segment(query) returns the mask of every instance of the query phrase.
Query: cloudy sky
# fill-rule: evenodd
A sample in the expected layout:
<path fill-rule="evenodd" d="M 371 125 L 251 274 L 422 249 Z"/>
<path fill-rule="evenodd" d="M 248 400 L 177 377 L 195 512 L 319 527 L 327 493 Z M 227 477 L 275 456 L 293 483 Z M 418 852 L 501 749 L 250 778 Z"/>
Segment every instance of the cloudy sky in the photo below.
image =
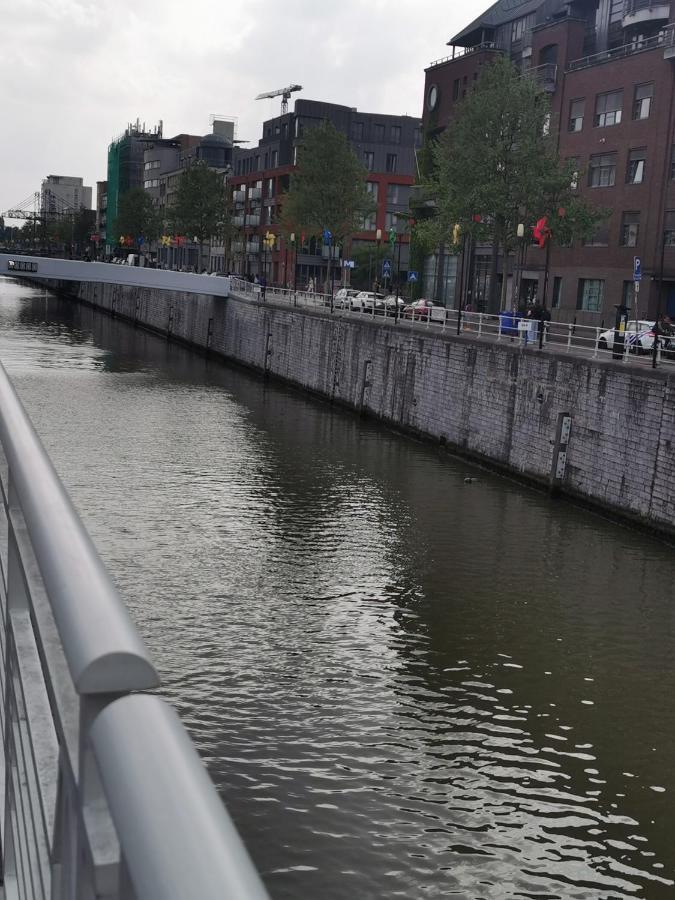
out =
<path fill-rule="evenodd" d="M 279 99 L 254 101 L 255 95 L 294 83 L 303 85 L 302 97 L 345 104 L 370 112 L 421 115 L 425 65 L 447 54 L 446 41 L 489 5 L 488 0 L 342 0 L 333 3 L 314 0 L 95 0 L 0 0 L 2 47 L 0 55 L 0 107 L 3 139 L 0 143 L 0 213 L 16 205 L 40 188 L 41 180 L 49 174 L 82 176 L 89 186 L 106 177 L 107 144 L 137 117 L 149 127 L 163 119 L 165 137 L 182 132 L 201 134 L 210 131 L 209 116 L 214 113 L 238 119 L 238 138 L 254 142 L 260 137 L 262 121 L 279 113 Z"/>

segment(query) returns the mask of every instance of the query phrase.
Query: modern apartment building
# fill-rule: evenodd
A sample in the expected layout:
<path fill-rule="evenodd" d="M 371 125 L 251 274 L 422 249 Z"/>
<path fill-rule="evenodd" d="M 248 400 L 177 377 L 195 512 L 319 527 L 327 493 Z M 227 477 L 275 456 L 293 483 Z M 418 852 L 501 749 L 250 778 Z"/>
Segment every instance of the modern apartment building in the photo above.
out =
<path fill-rule="evenodd" d="M 51 213 L 55 214 L 65 211 L 76 211 L 82 209 L 92 210 L 92 188 L 84 185 L 82 178 L 76 177 L 53 175 L 48 175 L 41 183 L 41 213 L 47 216 Z"/>
<path fill-rule="evenodd" d="M 352 236 L 350 246 L 343 249 L 345 259 L 364 247 L 376 249 L 375 259 L 387 256 L 385 245 L 388 234 L 393 227 L 398 235 L 394 265 L 396 271 L 399 251 L 401 278 L 406 276 L 409 264 L 409 235 L 406 229 L 408 219 L 397 214 L 408 213 L 410 192 L 416 176 L 416 150 L 421 144 L 421 121 L 414 117 L 364 113 L 354 108 L 329 103 L 297 99 L 293 111 L 263 123 L 263 134 L 255 148 L 234 150 L 234 172 L 230 180 L 232 190 L 234 235 L 230 244 L 229 268 L 240 274 L 264 275 L 269 282 L 290 286 L 307 284 L 311 278 L 318 286 L 329 250 L 321 242 L 307 236 L 304 242 L 296 235 L 296 246 L 287 245 L 279 230 L 282 196 L 289 188 L 291 174 L 297 161 L 297 147 L 306 130 L 328 120 L 347 137 L 367 172 L 367 187 L 377 207 L 376 213 L 363 221 L 363 229 Z M 270 253 L 264 249 L 262 238 L 268 231 L 278 236 L 275 247 Z M 333 248 L 337 270 L 339 258 L 338 250 Z M 373 281 L 379 272 L 376 265 L 372 271 Z M 382 242 L 382 247 L 377 247 L 378 233 Z"/>
<path fill-rule="evenodd" d="M 162 121 L 152 130 L 148 132 L 138 119 L 135 124 L 129 124 L 122 135 L 112 141 L 108 149 L 107 194 L 107 216 L 106 255 L 109 255 L 119 236 L 116 230 L 116 222 L 120 195 L 133 188 L 143 187 L 144 161 L 144 151 L 149 145 L 162 139 L 163 125 Z"/>
<path fill-rule="evenodd" d="M 675 20 L 668 2 L 653 0 L 500 0 L 450 40 L 451 54 L 427 67 L 424 100 L 424 133 L 428 140 L 450 125 L 458 104 L 479 76 L 481 68 L 499 54 L 506 54 L 525 72 L 536 78 L 550 97 L 560 156 L 574 160 L 579 173 L 578 190 L 612 215 L 589 241 L 552 250 L 546 302 L 556 317 L 591 324 L 614 322 L 615 306 L 624 303 L 635 313 L 634 258 L 641 260 L 642 281 L 637 299 L 640 317 L 656 315 L 657 306 L 675 316 L 675 72 Z M 522 299 L 542 298 L 544 279 L 544 250 L 527 246 L 521 289 Z M 488 296 L 490 248 L 478 248 L 469 292 L 474 298 Z M 500 278 L 511 277 L 513 260 L 500 261 Z"/>

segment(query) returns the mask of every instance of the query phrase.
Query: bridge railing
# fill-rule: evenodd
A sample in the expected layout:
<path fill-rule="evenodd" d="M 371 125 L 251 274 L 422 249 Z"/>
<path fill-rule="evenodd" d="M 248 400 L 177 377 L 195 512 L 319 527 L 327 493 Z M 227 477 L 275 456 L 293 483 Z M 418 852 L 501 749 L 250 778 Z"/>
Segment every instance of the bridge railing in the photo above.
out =
<path fill-rule="evenodd" d="M 232 897 L 262 900 L 268 896 L 185 730 L 172 710 L 157 696 L 134 693 L 155 688 L 160 682 L 138 633 L 22 407 L 4 369 L 0 365 L 0 601 L 0 678 L 4 702 L 0 711 L 5 766 L 2 837 L 2 873 L 6 897 L 30 900 L 91 900 L 95 898 L 143 900 Z"/>

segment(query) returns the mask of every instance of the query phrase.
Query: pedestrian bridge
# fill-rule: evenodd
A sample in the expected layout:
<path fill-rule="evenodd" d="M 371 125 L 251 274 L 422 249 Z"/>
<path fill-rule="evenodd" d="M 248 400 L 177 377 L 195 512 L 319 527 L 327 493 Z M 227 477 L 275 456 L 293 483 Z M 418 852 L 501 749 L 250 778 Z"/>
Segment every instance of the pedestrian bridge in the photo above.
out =
<path fill-rule="evenodd" d="M 0 255 L 0 275 L 36 279 L 113 284 L 124 286 L 179 291 L 187 293 L 227 297 L 230 289 L 230 277 L 219 277 L 143 267 L 25 255 L 4 254 Z"/>
<path fill-rule="evenodd" d="M 256 900 L 269 897 L 222 802 L 177 714 L 155 693 L 160 679 L 120 598 L 38 438 L 4 370 L 0 364 L 0 725 L 5 753 L 0 758 L 1 897 L 28 900 Z M 36 259 L 42 277 L 65 277 L 55 260 Z M 72 263 L 92 271 L 135 272 L 124 267 Z M 3 272 L 8 261 L 31 262 L 29 257 L 3 257 Z"/>

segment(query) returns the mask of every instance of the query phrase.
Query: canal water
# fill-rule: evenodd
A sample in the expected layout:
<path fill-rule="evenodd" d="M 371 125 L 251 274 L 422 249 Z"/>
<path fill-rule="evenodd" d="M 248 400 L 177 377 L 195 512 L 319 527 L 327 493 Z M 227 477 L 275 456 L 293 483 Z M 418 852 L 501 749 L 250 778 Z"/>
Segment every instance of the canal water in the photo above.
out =
<path fill-rule="evenodd" d="M 380 427 L 40 291 L 0 279 L 0 356 L 118 586 L 162 676 L 164 693 L 183 717 L 274 899 L 365 900 L 372 898 L 661 898 L 675 893 L 675 551 L 663 542 L 518 485 Z"/>

